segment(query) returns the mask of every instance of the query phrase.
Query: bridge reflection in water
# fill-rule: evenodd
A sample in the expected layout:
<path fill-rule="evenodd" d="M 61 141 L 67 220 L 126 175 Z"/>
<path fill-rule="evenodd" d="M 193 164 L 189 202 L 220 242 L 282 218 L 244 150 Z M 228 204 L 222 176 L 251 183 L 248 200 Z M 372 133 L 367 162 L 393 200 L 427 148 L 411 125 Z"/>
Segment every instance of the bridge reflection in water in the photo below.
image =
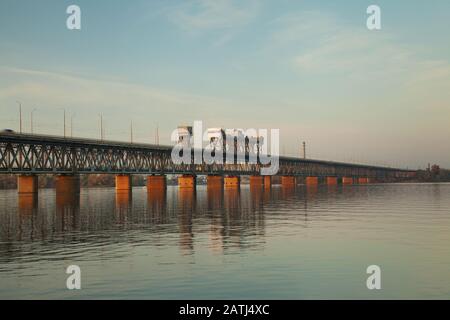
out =
<path fill-rule="evenodd" d="M 49 189 L 39 195 L 39 201 L 37 194 L 13 194 L 18 197 L 17 214 L 1 214 L 0 220 L 9 219 L 15 223 L 1 223 L 3 227 L 0 234 L 3 241 L 13 240 L 12 238 L 32 240 L 54 238 L 66 239 L 75 232 L 86 231 L 92 235 L 83 241 L 96 241 L 96 235 L 124 238 L 127 242 L 126 230 L 144 230 L 149 233 L 144 241 L 149 241 L 148 245 L 158 245 L 157 237 L 170 235 L 170 239 L 177 238 L 177 245 L 183 254 L 193 254 L 197 236 L 202 243 L 205 237 L 208 239 L 208 247 L 213 253 L 222 254 L 228 250 L 263 247 L 265 242 L 266 207 L 282 206 L 288 210 L 296 208 L 295 214 L 303 220 L 303 227 L 307 227 L 308 215 L 314 211 L 315 201 L 335 201 L 341 196 L 347 197 L 355 190 L 350 187 L 333 185 L 323 186 L 293 186 L 273 186 L 269 188 L 262 186 L 243 186 L 239 188 L 208 187 L 184 188 L 171 187 L 153 190 L 149 192 L 144 188 L 134 188 L 133 192 L 117 192 L 113 189 L 96 188 L 82 189 L 82 193 L 58 193 Z M 363 186 L 359 186 L 357 196 L 364 197 Z"/>
<path fill-rule="evenodd" d="M 32 240 L 39 238 L 46 239 L 53 236 L 64 238 L 72 232 L 85 231 L 103 233 L 112 229 L 131 230 L 146 229 L 155 230 L 162 226 L 165 233 L 178 234 L 180 249 L 187 254 L 194 249 L 196 234 L 205 235 L 211 239 L 210 247 L 212 251 L 222 252 L 223 247 L 241 247 L 251 244 L 245 241 L 245 237 L 264 237 L 264 212 L 265 206 L 281 201 L 292 201 L 302 199 L 305 203 L 305 211 L 309 201 L 314 201 L 313 195 L 318 191 L 317 187 L 275 187 L 269 188 L 244 186 L 240 188 L 207 187 L 197 186 L 197 188 L 179 189 L 175 187 L 153 190 L 149 192 L 144 188 L 134 188 L 133 192 L 117 192 L 113 189 L 107 188 L 82 189 L 81 193 L 60 193 L 48 188 L 39 194 L 17 194 L 10 191 L 12 198 L 17 197 L 17 214 L 12 212 L 0 215 L 0 220 L 9 219 L 15 223 L 1 223 L 3 227 L 0 234 L 4 242 L 15 236 Z M 21 227 L 13 231 L 17 225 Z M 157 229 L 157 235 L 162 231 Z"/>
<path fill-rule="evenodd" d="M 181 298 L 191 292 L 198 298 L 239 296 L 245 298 L 260 294 L 264 297 L 277 291 L 281 298 L 295 298 L 299 287 L 308 287 L 305 299 L 316 289 L 315 284 L 325 278 L 350 298 L 366 291 L 351 283 L 355 273 L 361 273 L 361 260 L 371 262 L 374 253 L 386 264 L 404 257 L 398 270 L 410 265 L 412 259 L 419 264 L 412 275 L 420 275 L 421 270 L 437 268 L 439 276 L 422 278 L 423 282 L 438 288 L 436 292 L 446 292 L 446 282 L 440 276 L 446 272 L 450 220 L 448 213 L 450 185 L 407 184 L 284 186 L 273 184 L 271 188 L 243 185 L 239 188 L 208 188 L 202 185 L 193 189 L 170 186 L 159 191 L 147 192 L 146 188 L 135 187 L 132 194 L 116 192 L 113 188 L 82 188 L 79 194 L 57 195 L 54 189 L 41 189 L 39 194 L 19 196 L 15 190 L 0 191 L 0 271 L 2 278 L 1 295 L 32 298 L 36 288 L 52 293 L 45 297 L 66 296 L 64 268 L 73 263 L 81 265 L 87 277 L 85 284 L 105 299 L 113 294 L 124 297 Z M 321 288 L 320 297 L 331 298 L 328 288 Z M 342 271 L 348 269 L 350 260 L 356 266 L 343 278 Z M 408 298 L 412 288 L 398 288 Z M 416 293 L 421 293 L 422 286 L 417 285 Z M 337 270 L 330 270 L 330 265 L 337 266 Z M 403 252 L 411 252 L 406 258 Z"/>

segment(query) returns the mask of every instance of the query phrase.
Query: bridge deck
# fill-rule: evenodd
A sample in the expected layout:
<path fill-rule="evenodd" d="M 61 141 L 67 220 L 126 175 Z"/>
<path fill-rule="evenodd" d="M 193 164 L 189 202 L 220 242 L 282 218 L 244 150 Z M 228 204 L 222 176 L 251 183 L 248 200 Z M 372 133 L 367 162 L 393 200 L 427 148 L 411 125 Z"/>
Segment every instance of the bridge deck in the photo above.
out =
<path fill-rule="evenodd" d="M 188 174 L 258 174 L 263 165 L 245 163 L 200 165 L 186 164 L 174 164 L 171 159 L 172 146 L 137 143 L 80 138 L 74 138 L 46 135 L 9 133 L 2 132 L 0 136 L 0 173 L 101 173 L 109 173 Z M 278 174 L 285 175 L 318 176 L 367 176 L 371 177 L 388 176 L 405 176 L 413 174 L 415 171 L 404 169 L 340 162 L 280 156 L 279 161 L 280 168 Z"/>

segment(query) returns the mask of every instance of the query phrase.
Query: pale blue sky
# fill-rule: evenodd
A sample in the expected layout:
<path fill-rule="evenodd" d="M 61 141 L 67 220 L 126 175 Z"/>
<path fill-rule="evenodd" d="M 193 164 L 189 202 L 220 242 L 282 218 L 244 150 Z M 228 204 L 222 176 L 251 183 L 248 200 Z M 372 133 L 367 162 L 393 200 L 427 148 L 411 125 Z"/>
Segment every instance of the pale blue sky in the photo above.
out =
<path fill-rule="evenodd" d="M 143 142 L 154 142 L 155 123 L 159 123 L 161 142 L 169 143 L 170 133 L 178 124 L 202 119 L 208 127 L 279 128 L 281 132 L 281 152 L 298 156 L 300 141 L 307 140 L 309 156 L 316 158 L 416 167 L 433 161 L 450 168 L 450 104 L 450 1 L 356 1 L 172 1 L 114 0 L 44 1 L 0 0 L 0 127 L 18 128 L 17 99 L 23 103 L 24 130 L 29 130 L 30 112 L 35 108 L 35 132 L 62 134 L 62 107 L 66 108 L 68 118 L 74 113 L 74 136 L 98 137 L 98 113 L 104 114 L 106 138 L 128 140 L 130 120 L 134 122 L 136 139 Z M 366 29 L 366 7 L 377 3 L 382 9 L 382 30 L 373 32 Z M 71 31 L 66 28 L 66 7 L 71 4 L 80 5 L 82 13 L 82 31 Z"/>

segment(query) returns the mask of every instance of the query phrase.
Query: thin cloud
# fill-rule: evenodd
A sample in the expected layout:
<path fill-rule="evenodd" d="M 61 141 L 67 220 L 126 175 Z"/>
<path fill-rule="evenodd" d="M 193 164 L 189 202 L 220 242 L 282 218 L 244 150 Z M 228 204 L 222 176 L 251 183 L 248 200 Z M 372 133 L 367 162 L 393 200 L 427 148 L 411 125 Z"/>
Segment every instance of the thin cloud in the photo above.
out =
<path fill-rule="evenodd" d="M 189 31 L 199 30 L 224 29 L 235 28 L 249 23 L 254 17 L 258 7 L 256 1 L 249 1 L 245 2 L 228 0 L 218 0 L 214 1 L 202 0 L 196 0 L 187 2 L 177 7 L 172 7 L 168 13 L 168 17 L 170 21 L 182 28 Z"/>

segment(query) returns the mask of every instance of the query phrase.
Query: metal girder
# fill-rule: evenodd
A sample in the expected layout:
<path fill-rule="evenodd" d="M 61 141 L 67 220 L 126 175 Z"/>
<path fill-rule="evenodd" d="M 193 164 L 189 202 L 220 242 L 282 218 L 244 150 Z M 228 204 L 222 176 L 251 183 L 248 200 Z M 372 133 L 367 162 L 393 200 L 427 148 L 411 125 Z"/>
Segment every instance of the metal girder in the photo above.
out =
<path fill-rule="evenodd" d="M 235 162 L 231 164 L 176 164 L 172 162 L 171 155 L 172 147 L 146 144 L 129 144 L 121 142 L 86 139 L 75 139 L 41 135 L 8 134 L 0 133 L 0 173 L 56 173 L 60 174 L 71 173 L 87 174 L 92 173 L 106 173 L 117 174 L 121 173 L 160 174 L 211 174 L 234 175 L 258 175 L 262 166 L 260 163 L 254 164 L 245 161 Z M 286 157 L 279 157 L 279 175 L 309 176 L 342 176 L 384 178 L 406 178 L 414 175 L 415 171 L 327 161 Z"/>

